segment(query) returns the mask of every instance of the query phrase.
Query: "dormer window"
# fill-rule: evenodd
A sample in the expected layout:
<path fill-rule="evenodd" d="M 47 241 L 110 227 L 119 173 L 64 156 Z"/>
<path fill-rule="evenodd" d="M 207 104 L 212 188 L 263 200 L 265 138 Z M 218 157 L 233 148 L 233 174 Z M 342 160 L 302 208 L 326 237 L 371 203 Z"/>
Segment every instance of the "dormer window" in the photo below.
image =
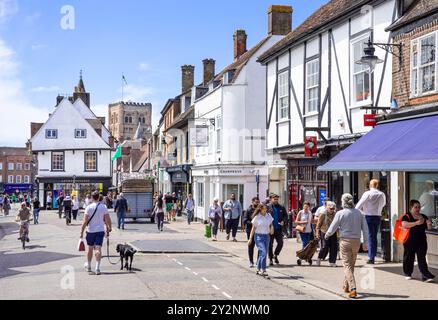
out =
<path fill-rule="evenodd" d="M 47 129 L 46 132 L 46 139 L 57 139 L 58 137 L 58 130 L 54 129 Z"/>
<path fill-rule="evenodd" d="M 87 133 L 86 129 L 75 129 L 75 138 L 78 139 L 85 139 L 86 137 L 86 133 Z"/>

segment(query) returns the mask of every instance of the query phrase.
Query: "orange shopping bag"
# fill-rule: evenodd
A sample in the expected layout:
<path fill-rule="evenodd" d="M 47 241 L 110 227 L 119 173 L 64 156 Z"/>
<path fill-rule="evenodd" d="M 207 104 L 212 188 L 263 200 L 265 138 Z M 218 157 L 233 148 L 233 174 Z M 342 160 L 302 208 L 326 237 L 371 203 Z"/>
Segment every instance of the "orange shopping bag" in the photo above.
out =
<path fill-rule="evenodd" d="M 409 216 L 405 214 L 398 220 L 396 222 L 394 230 L 394 239 L 401 243 L 401 244 L 405 244 L 407 241 L 409 237 L 410 231 L 410 229 L 407 229 L 403 228 L 402 223 L 402 219 L 406 216 L 410 217 Z"/>

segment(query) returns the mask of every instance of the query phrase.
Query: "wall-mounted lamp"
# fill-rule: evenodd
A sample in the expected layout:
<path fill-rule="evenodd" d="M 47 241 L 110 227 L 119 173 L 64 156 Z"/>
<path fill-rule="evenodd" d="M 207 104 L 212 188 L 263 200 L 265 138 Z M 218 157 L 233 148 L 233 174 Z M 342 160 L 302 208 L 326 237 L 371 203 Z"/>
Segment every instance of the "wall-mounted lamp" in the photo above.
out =
<path fill-rule="evenodd" d="M 399 58 L 399 66 L 401 69 L 402 61 L 402 44 L 377 43 L 372 42 L 370 37 L 367 43 L 364 44 L 368 45 L 364 48 L 364 56 L 360 60 L 356 61 L 356 64 L 365 65 L 369 67 L 372 73 L 377 65 L 385 62 L 375 55 L 375 50 L 376 50 L 374 46 L 376 46 L 395 56 Z"/>

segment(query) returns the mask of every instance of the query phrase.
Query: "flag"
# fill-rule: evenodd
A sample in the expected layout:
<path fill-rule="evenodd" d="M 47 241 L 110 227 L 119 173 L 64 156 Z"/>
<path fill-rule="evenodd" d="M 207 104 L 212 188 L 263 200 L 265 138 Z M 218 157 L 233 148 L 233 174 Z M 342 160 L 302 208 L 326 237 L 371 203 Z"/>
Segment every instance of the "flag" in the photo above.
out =
<path fill-rule="evenodd" d="M 126 85 L 128 84 L 124 75 L 122 75 L 122 79 Z"/>
<path fill-rule="evenodd" d="M 123 146 L 119 145 L 113 157 L 112 156 L 112 161 L 116 160 L 117 159 L 122 157 L 122 147 Z"/>

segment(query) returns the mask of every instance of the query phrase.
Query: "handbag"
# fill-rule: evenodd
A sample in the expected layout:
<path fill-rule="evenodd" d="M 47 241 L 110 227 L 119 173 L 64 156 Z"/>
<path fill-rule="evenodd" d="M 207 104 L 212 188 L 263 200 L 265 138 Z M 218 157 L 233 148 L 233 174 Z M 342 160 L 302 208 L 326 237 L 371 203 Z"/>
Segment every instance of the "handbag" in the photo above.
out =
<path fill-rule="evenodd" d="M 85 250 L 85 244 L 83 239 L 81 239 L 83 238 L 79 239 L 78 246 L 78 251 L 80 252 L 84 252 Z"/>
<path fill-rule="evenodd" d="M 393 236 L 395 240 L 402 244 L 405 244 L 409 238 L 410 233 L 410 229 L 403 228 L 402 223 L 403 222 L 402 219 L 406 216 L 407 216 L 409 220 L 409 215 L 406 214 L 396 221 L 394 229 L 394 234 Z"/>
<path fill-rule="evenodd" d="M 300 232 L 301 233 L 305 233 L 308 222 L 305 226 L 299 225 L 298 225 L 295 227 L 296 231 Z M 301 214 L 300 217 L 301 219 Z"/>

